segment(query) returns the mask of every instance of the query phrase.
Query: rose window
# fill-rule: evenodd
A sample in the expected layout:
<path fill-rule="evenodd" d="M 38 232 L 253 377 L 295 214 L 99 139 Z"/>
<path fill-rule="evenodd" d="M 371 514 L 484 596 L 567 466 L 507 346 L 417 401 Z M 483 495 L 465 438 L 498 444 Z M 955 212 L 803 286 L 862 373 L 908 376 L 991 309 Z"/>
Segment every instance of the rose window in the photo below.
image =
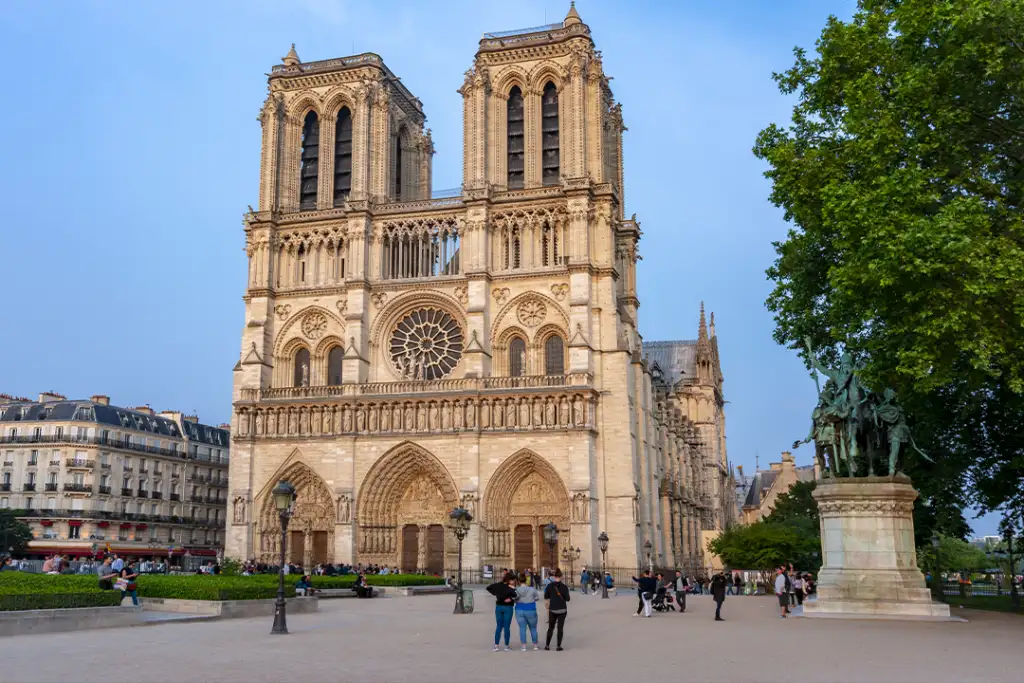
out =
<path fill-rule="evenodd" d="M 518 318 L 521 323 L 529 327 L 535 327 L 542 323 L 546 314 L 546 307 L 540 300 L 532 299 L 521 304 L 518 308 Z"/>
<path fill-rule="evenodd" d="M 461 358 L 464 342 L 463 332 L 452 316 L 442 310 L 434 308 L 424 308 L 409 313 L 397 325 L 390 339 L 390 359 L 403 378 L 417 380 L 431 380 L 443 378 L 452 372 Z"/>

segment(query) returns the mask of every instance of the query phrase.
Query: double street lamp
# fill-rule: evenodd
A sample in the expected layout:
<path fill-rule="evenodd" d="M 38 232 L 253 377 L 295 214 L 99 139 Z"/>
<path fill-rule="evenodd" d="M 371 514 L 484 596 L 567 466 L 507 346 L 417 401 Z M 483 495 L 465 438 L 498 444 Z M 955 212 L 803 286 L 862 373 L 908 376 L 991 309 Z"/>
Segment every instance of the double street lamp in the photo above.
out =
<path fill-rule="evenodd" d="M 606 532 L 602 531 L 598 538 L 599 546 L 602 558 L 602 566 L 600 578 L 602 590 L 602 599 L 608 599 L 608 591 L 607 582 L 605 577 L 606 569 L 606 554 L 609 542 L 609 538 Z"/>
<path fill-rule="evenodd" d="M 580 557 L 582 550 L 578 547 L 574 549 L 570 546 L 562 550 L 562 558 L 569 566 L 570 586 L 573 584 L 574 566 L 575 561 Z"/>
<path fill-rule="evenodd" d="M 553 522 L 549 522 L 543 529 L 543 533 L 544 539 L 548 546 L 550 551 L 551 569 L 553 571 L 556 565 L 556 560 L 555 547 L 557 546 L 559 535 L 559 531 L 557 525 Z"/>
<path fill-rule="evenodd" d="M 285 556 L 287 540 L 287 528 L 292 512 L 292 508 L 295 498 L 295 488 L 288 482 L 282 479 L 275 487 L 272 492 L 275 507 L 279 514 L 281 529 L 280 559 L 279 566 L 279 581 L 277 597 L 275 604 L 275 613 L 273 626 L 271 634 L 287 634 L 285 591 L 284 587 L 285 565 Z"/>
<path fill-rule="evenodd" d="M 464 602 L 462 571 L 463 556 L 462 551 L 464 539 L 468 534 L 473 517 L 469 511 L 461 507 L 457 507 L 450 512 L 451 527 L 458 541 L 457 595 L 454 610 L 455 615 L 469 613 Z"/>

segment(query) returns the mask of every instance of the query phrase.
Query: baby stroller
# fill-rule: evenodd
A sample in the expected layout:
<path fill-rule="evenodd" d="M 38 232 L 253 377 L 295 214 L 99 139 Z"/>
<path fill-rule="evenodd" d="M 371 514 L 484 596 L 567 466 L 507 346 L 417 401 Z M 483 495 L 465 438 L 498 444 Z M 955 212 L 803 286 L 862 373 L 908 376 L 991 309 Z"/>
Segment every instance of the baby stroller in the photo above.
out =
<path fill-rule="evenodd" d="M 675 612 L 674 599 L 667 591 L 665 586 L 658 587 L 658 589 L 652 600 L 652 608 L 658 612 Z"/>

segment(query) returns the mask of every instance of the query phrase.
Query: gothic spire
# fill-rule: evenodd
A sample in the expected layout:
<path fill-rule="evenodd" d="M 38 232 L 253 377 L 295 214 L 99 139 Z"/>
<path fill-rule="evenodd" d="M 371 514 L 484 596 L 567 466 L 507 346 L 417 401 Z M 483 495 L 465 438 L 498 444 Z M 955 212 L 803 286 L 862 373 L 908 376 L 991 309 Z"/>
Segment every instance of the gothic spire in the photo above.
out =
<path fill-rule="evenodd" d="M 289 51 L 286 56 L 282 58 L 283 65 L 290 67 L 300 65 L 301 61 L 298 56 L 296 50 L 295 45 L 293 42 Z"/>
<path fill-rule="evenodd" d="M 712 310 L 710 317 L 709 330 L 709 335 L 712 339 L 716 336 L 715 325 L 715 315 Z"/>
<path fill-rule="evenodd" d="M 571 25 L 583 23 L 582 22 L 581 18 L 576 9 L 574 0 L 571 3 L 570 8 L 563 22 L 563 26 L 567 27 Z"/>
<path fill-rule="evenodd" d="M 702 301 L 700 305 L 699 331 L 698 336 L 698 343 L 708 341 L 708 330 L 705 315 L 705 311 L 704 302 Z"/>

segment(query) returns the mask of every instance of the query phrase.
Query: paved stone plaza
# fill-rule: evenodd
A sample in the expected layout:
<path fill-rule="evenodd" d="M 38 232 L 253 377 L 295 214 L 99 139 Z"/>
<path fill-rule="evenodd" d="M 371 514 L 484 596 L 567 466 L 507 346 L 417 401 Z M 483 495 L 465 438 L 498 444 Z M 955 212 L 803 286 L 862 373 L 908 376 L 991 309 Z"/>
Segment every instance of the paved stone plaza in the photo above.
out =
<path fill-rule="evenodd" d="M 713 681 L 717 683 L 775 681 L 819 683 L 869 681 L 876 683 L 964 681 L 1019 681 L 1024 619 L 1011 615 L 958 610 L 970 623 L 943 623 L 778 619 L 773 598 L 741 597 L 726 599 L 723 624 L 713 622 L 713 604 L 708 597 L 692 598 L 686 615 L 657 614 L 651 619 L 633 618 L 634 593 L 607 600 L 573 593 L 564 652 L 490 652 L 494 624 L 492 602 L 484 591 L 476 590 L 478 612 L 465 616 L 451 615 L 451 596 L 322 601 L 320 613 L 293 617 L 288 637 L 270 636 L 271 618 L 214 621 L 7 638 L 0 645 L 0 683 L 63 681 L 90 683 L 193 681 L 304 681 L 541 682 Z M 513 622 L 512 644 L 518 644 L 517 626 Z"/>

